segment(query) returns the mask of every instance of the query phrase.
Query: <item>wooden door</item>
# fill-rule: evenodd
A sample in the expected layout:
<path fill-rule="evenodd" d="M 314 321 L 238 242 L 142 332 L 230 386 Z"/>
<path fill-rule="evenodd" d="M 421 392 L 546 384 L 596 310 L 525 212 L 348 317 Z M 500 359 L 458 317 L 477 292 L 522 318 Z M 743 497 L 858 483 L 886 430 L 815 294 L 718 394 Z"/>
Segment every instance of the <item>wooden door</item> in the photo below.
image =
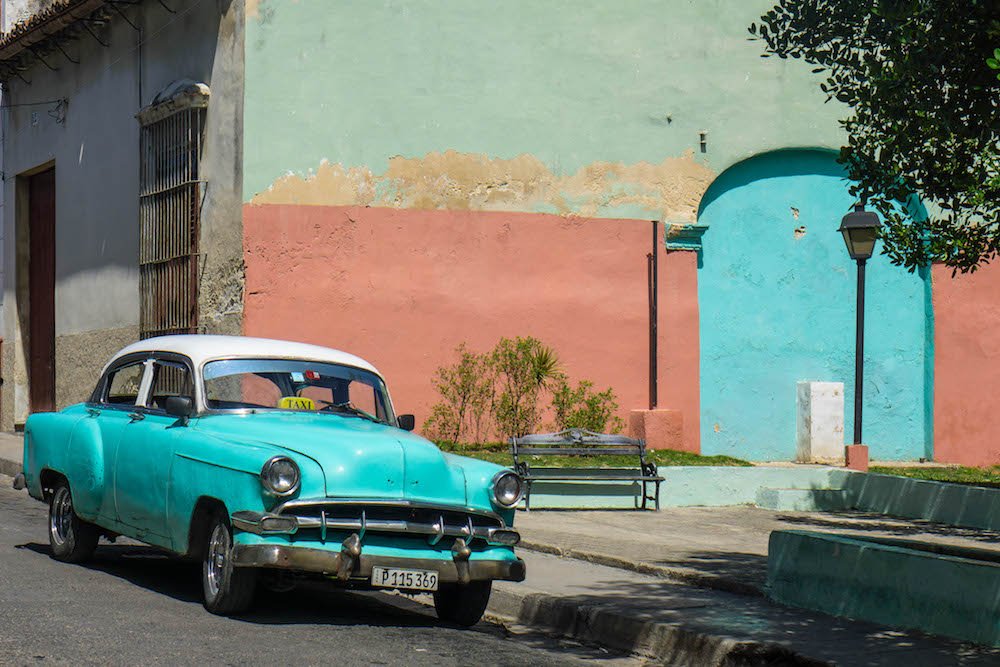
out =
<path fill-rule="evenodd" d="M 55 410 L 55 169 L 50 169 L 29 177 L 29 263 L 28 278 L 29 286 L 28 360 L 30 408 L 32 412 Z"/>

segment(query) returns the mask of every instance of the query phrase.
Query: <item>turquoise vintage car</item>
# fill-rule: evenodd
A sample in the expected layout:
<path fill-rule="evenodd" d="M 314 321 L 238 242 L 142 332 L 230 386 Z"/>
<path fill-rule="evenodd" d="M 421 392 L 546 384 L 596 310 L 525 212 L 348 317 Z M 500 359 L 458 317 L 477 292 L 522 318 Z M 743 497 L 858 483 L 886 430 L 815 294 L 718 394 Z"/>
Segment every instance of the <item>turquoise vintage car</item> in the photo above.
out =
<path fill-rule="evenodd" d="M 487 606 L 493 580 L 523 581 L 526 567 L 513 551 L 520 537 L 512 528 L 514 508 L 522 497 L 523 481 L 513 471 L 490 463 L 443 453 L 432 443 L 412 433 L 413 415 L 396 415 L 383 379 L 373 366 L 357 356 L 313 345 L 244 337 L 183 335 L 147 339 L 122 349 L 105 368 L 89 400 L 56 413 L 34 413 L 25 425 L 23 480 L 31 496 L 49 503 L 49 537 L 54 558 L 77 563 L 92 555 L 100 537 L 123 535 L 201 560 L 205 608 L 214 613 L 231 614 L 249 607 L 257 582 L 285 586 L 302 577 L 322 577 L 347 587 L 431 591 L 439 618 L 462 625 L 476 624 Z"/>

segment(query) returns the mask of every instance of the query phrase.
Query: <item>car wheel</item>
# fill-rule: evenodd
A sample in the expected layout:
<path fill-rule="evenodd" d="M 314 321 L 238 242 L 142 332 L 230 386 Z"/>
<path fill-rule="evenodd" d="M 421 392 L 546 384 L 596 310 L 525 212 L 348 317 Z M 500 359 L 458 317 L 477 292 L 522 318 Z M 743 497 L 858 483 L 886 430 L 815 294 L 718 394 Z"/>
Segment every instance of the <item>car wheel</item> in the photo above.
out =
<path fill-rule="evenodd" d="M 204 608 L 213 613 L 223 615 L 238 613 L 247 609 L 252 602 L 256 581 L 256 571 L 250 568 L 237 568 L 233 566 L 233 543 L 231 526 L 225 514 L 217 513 L 212 517 L 202 564 L 202 579 L 204 594 Z"/>
<path fill-rule="evenodd" d="M 66 482 L 59 482 L 49 499 L 49 540 L 53 558 L 64 562 L 81 563 L 90 558 L 96 549 L 100 536 L 100 531 L 98 527 L 82 520 L 75 514 L 70 488 Z"/>
<path fill-rule="evenodd" d="M 476 624 L 482 617 L 486 609 L 491 593 L 492 581 L 478 581 L 463 585 L 444 585 L 434 593 L 434 603 L 437 614 L 440 620 L 453 623 L 465 627 L 469 627 Z"/>

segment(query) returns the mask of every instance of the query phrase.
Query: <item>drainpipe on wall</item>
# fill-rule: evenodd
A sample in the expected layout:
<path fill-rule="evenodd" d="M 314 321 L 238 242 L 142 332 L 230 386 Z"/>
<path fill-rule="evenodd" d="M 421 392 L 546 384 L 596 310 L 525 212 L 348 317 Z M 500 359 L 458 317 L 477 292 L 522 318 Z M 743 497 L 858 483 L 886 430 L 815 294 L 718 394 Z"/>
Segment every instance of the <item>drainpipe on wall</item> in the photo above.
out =
<path fill-rule="evenodd" d="M 658 373 L 657 364 L 658 342 L 657 328 L 658 316 L 658 295 L 657 291 L 658 279 L 658 235 L 659 225 L 658 221 L 651 221 L 652 229 L 652 250 L 647 256 L 648 297 L 649 307 L 649 410 L 656 409 L 658 401 Z"/>

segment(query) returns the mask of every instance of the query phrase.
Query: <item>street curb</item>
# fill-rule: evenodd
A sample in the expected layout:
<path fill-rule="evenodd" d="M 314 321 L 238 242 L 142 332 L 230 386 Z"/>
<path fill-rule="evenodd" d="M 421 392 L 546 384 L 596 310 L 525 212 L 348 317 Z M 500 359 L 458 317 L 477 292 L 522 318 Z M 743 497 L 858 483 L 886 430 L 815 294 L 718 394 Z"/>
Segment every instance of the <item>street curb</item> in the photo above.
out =
<path fill-rule="evenodd" d="M 0 458 L 0 474 L 1 474 L 13 477 L 22 471 L 22 463 L 19 461 L 12 461 L 4 458 Z"/>
<path fill-rule="evenodd" d="M 642 561 L 633 561 L 603 554 L 559 547 L 522 538 L 518 546 L 528 550 L 588 562 L 593 564 L 616 568 L 676 581 L 696 587 L 705 588 L 731 593 L 756 597 L 765 597 L 764 587 L 749 583 L 738 581 L 724 577 L 709 575 L 677 568 L 671 568 Z"/>
<path fill-rule="evenodd" d="M 789 666 L 816 667 L 830 663 L 809 658 L 777 644 L 740 640 L 732 637 L 702 633 L 676 625 L 651 621 L 596 605 L 578 603 L 568 599 L 543 593 L 518 594 L 494 589 L 488 609 L 490 619 L 503 624 L 512 623 L 546 631 L 586 643 L 599 645 L 654 659 L 665 664 L 693 664 L 704 666 L 781 664 Z"/>

